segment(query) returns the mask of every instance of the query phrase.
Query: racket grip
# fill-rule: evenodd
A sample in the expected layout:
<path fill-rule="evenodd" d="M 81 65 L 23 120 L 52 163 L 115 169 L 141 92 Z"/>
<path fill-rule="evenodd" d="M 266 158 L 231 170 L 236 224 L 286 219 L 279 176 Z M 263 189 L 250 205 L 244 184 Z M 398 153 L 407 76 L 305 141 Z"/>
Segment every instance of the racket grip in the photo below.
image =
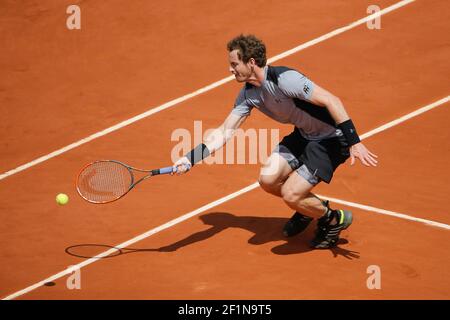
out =
<path fill-rule="evenodd" d="M 159 174 L 168 174 L 173 172 L 173 167 L 167 167 L 159 169 Z"/>
<path fill-rule="evenodd" d="M 172 167 L 166 167 L 164 168 L 157 169 L 152 171 L 152 175 L 167 174 L 178 171 Z M 192 167 L 190 166 L 189 165 L 188 170 Z"/>

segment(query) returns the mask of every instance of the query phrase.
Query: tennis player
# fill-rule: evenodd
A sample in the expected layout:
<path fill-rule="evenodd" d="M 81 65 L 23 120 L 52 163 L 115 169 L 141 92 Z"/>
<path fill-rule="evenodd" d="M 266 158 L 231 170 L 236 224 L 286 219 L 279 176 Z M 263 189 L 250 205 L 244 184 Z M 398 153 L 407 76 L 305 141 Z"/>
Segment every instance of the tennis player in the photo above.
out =
<path fill-rule="evenodd" d="M 377 166 L 377 156 L 369 151 L 361 142 L 354 125 L 339 98 L 312 81 L 300 72 L 286 67 L 266 65 L 266 48 L 264 43 L 253 35 L 239 35 L 230 41 L 227 46 L 230 72 L 234 75 L 237 82 L 245 84 L 237 97 L 234 107 L 223 123 L 213 132 L 205 138 L 203 142 L 173 164 L 180 174 L 187 172 L 191 167 L 222 147 L 232 137 L 235 130 L 240 127 L 250 114 L 254 107 L 276 121 L 294 125 L 294 131 L 283 138 L 261 168 L 259 183 L 263 190 L 280 198 L 295 212 L 282 230 L 287 238 L 303 232 L 315 217 L 317 221 L 317 228 L 310 244 L 312 248 L 330 248 L 336 246 L 341 231 L 349 227 L 352 222 L 352 212 L 345 210 L 333 210 L 326 201 L 320 199 L 311 192 L 314 187 L 322 181 L 329 184 L 336 168 L 350 157 L 352 166 L 357 158 L 366 166 Z"/>

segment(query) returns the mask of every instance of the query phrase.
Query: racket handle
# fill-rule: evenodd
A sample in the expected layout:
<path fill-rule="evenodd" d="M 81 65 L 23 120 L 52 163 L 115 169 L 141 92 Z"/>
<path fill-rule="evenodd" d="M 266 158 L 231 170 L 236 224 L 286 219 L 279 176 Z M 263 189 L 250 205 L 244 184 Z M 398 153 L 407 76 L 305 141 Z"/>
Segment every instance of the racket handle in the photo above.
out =
<path fill-rule="evenodd" d="M 164 168 L 157 169 L 152 171 L 152 175 L 165 174 L 169 174 L 173 172 L 176 172 L 176 168 L 175 171 L 173 167 L 166 167 Z M 190 166 L 189 165 L 188 170 L 192 167 Z"/>
<path fill-rule="evenodd" d="M 173 167 L 167 167 L 159 169 L 159 174 L 168 174 L 173 172 L 173 170 L 174 172 Z"/>

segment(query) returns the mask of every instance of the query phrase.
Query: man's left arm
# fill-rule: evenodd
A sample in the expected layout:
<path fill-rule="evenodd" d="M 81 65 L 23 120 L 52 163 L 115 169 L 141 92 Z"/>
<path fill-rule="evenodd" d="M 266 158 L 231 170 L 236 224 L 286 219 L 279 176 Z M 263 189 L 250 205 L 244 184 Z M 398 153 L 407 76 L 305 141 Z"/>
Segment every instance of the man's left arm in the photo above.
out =
<path fill-rule="evenodd" d="M 338 126 L 340 128 L 350 145 L 351 165 L 355 164 L 355 158 L 357 158 L 366 166 L 377 166 L 377 156 L 368 150 L 360 141 L 354 125 L 347 113 L 341 100 L 337 97 L 326 90 L 315 84 L 312 92 L 308 100 L 315 105 L 322 107 L 326 107 Z"/>

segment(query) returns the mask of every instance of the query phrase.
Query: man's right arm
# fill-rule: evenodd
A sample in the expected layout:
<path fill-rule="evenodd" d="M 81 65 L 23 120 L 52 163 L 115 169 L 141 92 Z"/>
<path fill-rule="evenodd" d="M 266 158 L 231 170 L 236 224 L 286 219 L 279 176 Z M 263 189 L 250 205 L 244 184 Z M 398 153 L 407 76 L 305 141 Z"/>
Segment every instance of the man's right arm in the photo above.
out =
<path fill-rule="evenodd" d="M 233 136 L 235 132 L 242 124 L 246 120 L 247 116 L 241 116 L 231 112 L 225 120 L 222 125 L 215 129 L 205 138 L 204 143 L 208 148 L 211 154 L 216 151 L 223 147 L 229 139 Z"/>
<path fill-rule="evenodd" d="M 244 116 L 231 112 L 222 124 L 222 125 L 210 132 L 205 138 L 203 142 L 203 149 L 205 146 L 208 150 L 208 154 L 212 153 L 218 150 L 223 147 L 228 140 L 233 136 L 235 132 L 245 121 L 248 116 L 244 114 Z M 176 168 L 176 173 L 181 174 L 187 172 L 193 164 L 188 158 L 189 157 L 184 156 L 174 163 L 173 167 Z"/>

